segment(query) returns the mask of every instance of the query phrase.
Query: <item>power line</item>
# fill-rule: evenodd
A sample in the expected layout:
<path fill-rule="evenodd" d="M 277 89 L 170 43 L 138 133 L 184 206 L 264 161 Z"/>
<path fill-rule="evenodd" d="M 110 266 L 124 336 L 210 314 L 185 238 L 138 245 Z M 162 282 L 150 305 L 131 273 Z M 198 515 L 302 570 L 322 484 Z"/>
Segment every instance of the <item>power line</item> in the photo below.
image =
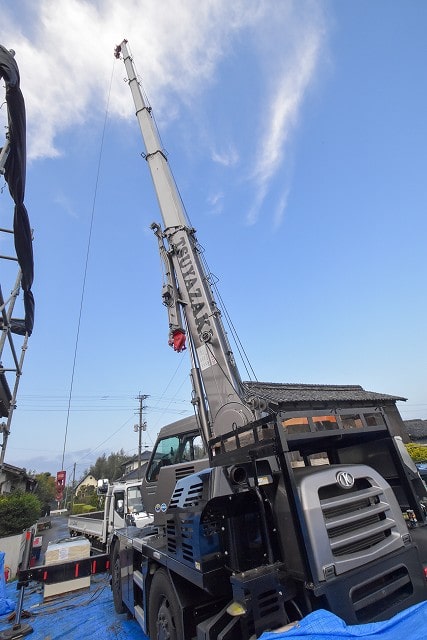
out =
<path fill-rule="evenodd" d="M 98 187 L 102 155 L 108 114 L 115 60 L 114 61 L 111 76 L 104 121 L 101 139 L 97 170 L 95 181 L 94 195 L 92 204 L 91 217 L 89 231 L 82 288 L 76 336 L 71 377 L 66 421 L 62 457 L 62 462 L 61 469 L 64 465 L 64 461 L 67 439 L 69 423 L 71 403 L 74 381 L 81 322 L 88 267 L 93 227 L 95 209 Z"/>

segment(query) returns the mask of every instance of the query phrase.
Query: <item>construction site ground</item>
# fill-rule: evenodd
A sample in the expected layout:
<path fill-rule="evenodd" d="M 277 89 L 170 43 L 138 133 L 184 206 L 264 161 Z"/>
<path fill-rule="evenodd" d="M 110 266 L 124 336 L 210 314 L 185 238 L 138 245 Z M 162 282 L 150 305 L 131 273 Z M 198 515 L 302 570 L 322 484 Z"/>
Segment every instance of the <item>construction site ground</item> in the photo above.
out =
<path fill-rule="evenodd" d="M 93 640 L 150 640 L 143 632 L 137 622 L 127 614 L 116 614 L 114 607 L 108 572 L 91 576 L 90 587 L 74 592 L 66 593 L 49 600 L 44 599 L 43 585 L 31 582 L 24 592 L 21 624 L 24 630 L 33 629 L 28 636 L 34 640 L 85 640 L 89 638 Z M 367 635 L 359 630 L 356 636 L 364 636 L 366 640 L 371 640 L 394 638 L 397 632 L 410 638 L 418 638 L 414 626 L 416 625 L 418 634 L 420 623 L 424 633 L 427 628 L 427 602 L 425 606 L 417 614 L 416 623 L 412 618 L 407 620 L 411 631 L 396 628 L 387 630 L 392 636 L 388 636 L 385 629 Z M 41 554 L 37 564 L 43 564 L 44 555 L 49 541 L 55 542 L 67 537 L 68 533 L 66 516 L 52 518 L 52 529 L 45 531 Z M 284 634 L 271 634 L 278 640 L 282 637 L 291 637 L 320 638 L 324 640 L 355 637 L 352 633 L 348 634 L 342 629 L 335 633 L 322 633 L 318 626 L 319 635 L 307 629 L 301 629 L 301 636 L 295 635 L 296 629 Z M 423 560 L 427 563 L 427 526 L 412 530 L 413 536 L 423 553 Z M 8 637 L 16 621 L 13 614 L 0 616 L 0 638 Z M 6 584 L 6 597 L 17 604 L 19 597 L 16 581 Z M 266 634 L 266 640 L 270 640 L 270 634 Z M 316 626 L 320 623 L 317 619 Z M 10 636 L 17 638 L 22 636 Z"/>

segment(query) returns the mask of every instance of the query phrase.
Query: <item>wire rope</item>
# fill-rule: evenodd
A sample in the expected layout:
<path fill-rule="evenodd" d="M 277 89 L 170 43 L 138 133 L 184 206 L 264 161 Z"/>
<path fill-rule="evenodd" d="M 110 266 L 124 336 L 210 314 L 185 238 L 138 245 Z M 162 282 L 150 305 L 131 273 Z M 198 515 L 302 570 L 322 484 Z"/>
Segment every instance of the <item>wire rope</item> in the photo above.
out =
<path fill-rule="evenodd" d="M 250 380 L 252 375 L 256 381 L 257 377 L 252 366 L 248 355 L 241 341 L 238 333 L 233 322 L 223 299 L 217 286 L 217 277 L 211 272 L 205 256 L 204 251 L 199 243 L 197 243 L 197 248 L 201 262 L 203 264 L 207 279 L 212 291 L 215 295 L 220 307 L 228 328 L 234 340 L 235 345 L 247 374 Z"/>

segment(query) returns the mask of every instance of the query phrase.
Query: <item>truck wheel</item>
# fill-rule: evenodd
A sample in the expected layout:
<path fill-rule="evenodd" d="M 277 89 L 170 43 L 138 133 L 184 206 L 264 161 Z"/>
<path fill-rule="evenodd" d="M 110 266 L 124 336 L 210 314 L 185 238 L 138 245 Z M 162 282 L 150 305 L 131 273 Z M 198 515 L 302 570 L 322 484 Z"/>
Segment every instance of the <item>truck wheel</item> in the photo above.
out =
<path fill-rule="evenodd" d="M 120 556 L 120 546 L 117 541 L 114 545 L 111 558 L 111 583 L 113 594 L 113 598 L 115 611 L 119 614 L 125 613 L 126 608 L 123 602 L 122 595 L 121 569 Z"/>
<path fill-rule="evenodd" d="M 183 632 L 181 620 L 179 603 L 169 577 L 165 570 L 159 568 L 154 575 L 150 589 L 149 602 L 149 635 L 151 640 L 183 640 Z"/>

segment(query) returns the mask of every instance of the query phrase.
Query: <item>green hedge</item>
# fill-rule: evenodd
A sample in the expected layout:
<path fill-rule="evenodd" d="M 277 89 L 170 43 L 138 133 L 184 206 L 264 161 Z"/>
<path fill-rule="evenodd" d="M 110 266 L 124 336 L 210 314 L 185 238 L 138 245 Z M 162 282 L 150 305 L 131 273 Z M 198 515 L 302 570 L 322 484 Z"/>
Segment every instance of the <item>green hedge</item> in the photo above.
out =
<path fill-rule="evenodd" d="M 421 445 L 413 443 L 407 443 L 406 447 L 412 459 L 416 462 L 427 462 L 427 445 Z"/>
<path fill-rule="evenodd" d="M 74 503 L 73 506 L 72 511 L 72 515 L 76 515 L 88 513 L 100 510 L 91 505 L 79 503 Z"/>
<path fill-rule="evenodd" d="M 41 506 L 40 502 L 36 496 L 30 493 L 25 493 L 17 492 L 12 494 L 0 495 L 0 537 L 15 535 L 20 533 L 34 525 L 39 517 Z"/>

